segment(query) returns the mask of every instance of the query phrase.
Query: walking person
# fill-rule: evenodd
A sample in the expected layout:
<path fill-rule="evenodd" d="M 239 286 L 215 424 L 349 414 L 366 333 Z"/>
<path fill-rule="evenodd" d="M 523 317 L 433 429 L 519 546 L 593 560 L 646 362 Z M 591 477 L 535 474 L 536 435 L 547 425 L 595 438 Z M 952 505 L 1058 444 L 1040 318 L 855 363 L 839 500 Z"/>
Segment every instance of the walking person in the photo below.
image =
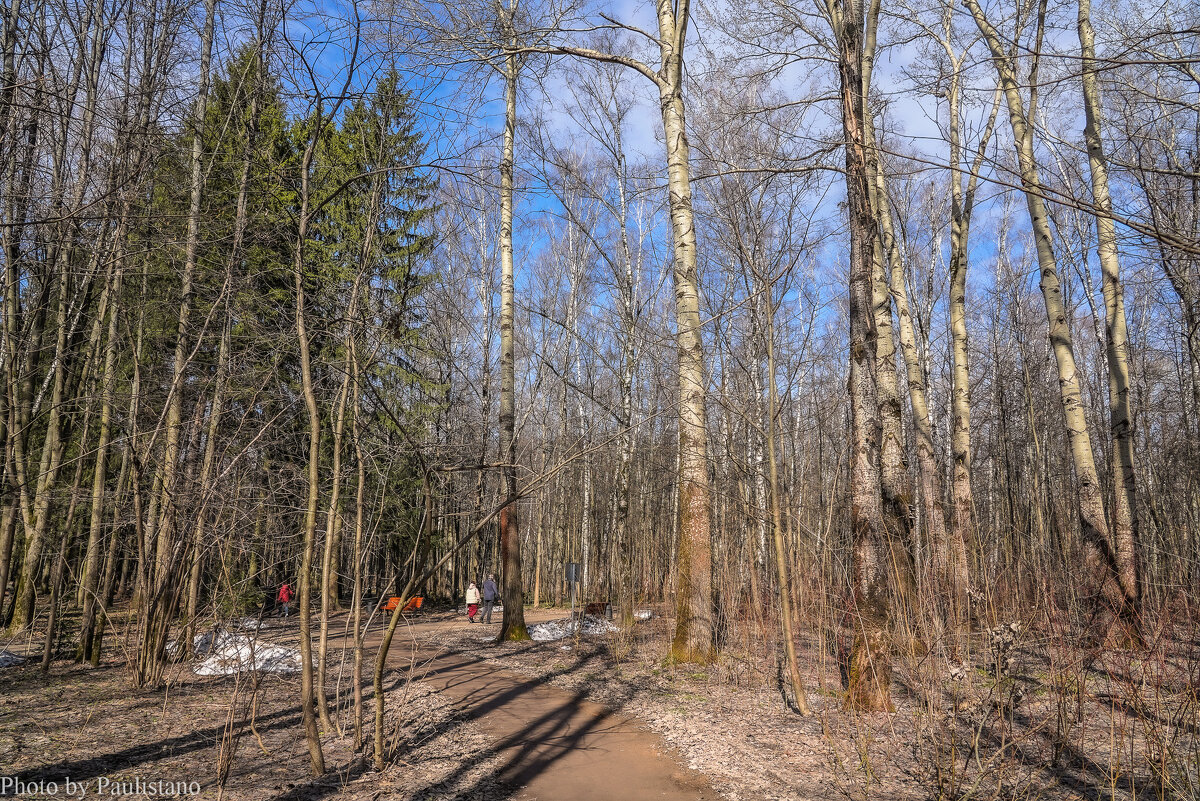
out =
<path fill-rule="evenodd" d="M 281 585 L 277 595 L 277 599 L 281 607 L 280 616 L 285 618 L 289 616 L 290 610 L 290 602 L 294 596 L 293 591 L 289 584 L 286 582 Z"/>
<path fill-rule="evenodd" d="M 498 597 L 498 590 L 493 573 L 489 574 L 486 579 L 483 585 L 482 590 L 483 610 L 482 623 L 487 624 L 492 624 L 491 619 L 493 608 Z"/>
<path fill-rule="evenodd" d="M 476 623 L 475 616 L 477 614 L 480 600 L 480 593 L 474 582 L 470 582 L 466 592 L 467 615 L 470 623 Z"/>

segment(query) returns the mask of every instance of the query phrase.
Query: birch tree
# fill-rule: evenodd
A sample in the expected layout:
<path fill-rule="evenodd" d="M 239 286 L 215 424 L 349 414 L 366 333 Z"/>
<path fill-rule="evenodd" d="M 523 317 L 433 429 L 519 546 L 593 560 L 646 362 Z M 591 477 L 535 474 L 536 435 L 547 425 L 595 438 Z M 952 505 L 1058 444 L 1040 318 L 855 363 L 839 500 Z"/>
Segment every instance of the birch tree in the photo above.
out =
<path fill-rule="evenodd" d="M 1081 49 L 1082 91 L 1085 120 L 1084 137 L 1087 149 L 1095 213 L 1097 253 L 1100 262 L 1105 312 L 1105 336 L 1110 417 L 1110 466 L 1113 484 L 1111 520 L 1116 572 L 1129 614 L 1140 618 L 1142 597 L 1138 532 L 1138 511 L 1130 384 L 1129 347 L 1121 269 L 1108 175 L 1108 165 L 1102 135 L 1102 107 L 1090 0 L 1078 0 L 1077 29 Z"/>
<path fill-rule="evenodd" d="M 860 0 L 830 0 L 821 7 L 834 34 L 839 79 L 850 242 L 849 307 L 850 404 L 852 421 L 851 467 L 852 607 L 853 644 L 850 651 L 846 707 L 870 712 L 890 710 L 891 661 L 886 633 L 890 618 L 889 589 L 889 534 L 884 516 L 881 455 L 882 419 L 877 377 L 878 316 L 874 313 L 877 282 L 874 275 L 874 252 L 878 235 L 876 219 L 870 204 L 872 167 L 868 163 L 873 146 L 867 125 L 863 57 L 868 18 Z"/>
<path fill-rule="evenodd" d="M 1036 249 L 1041 289 L 1045 303 L 1049 335 L 1057 367 L 1060 395 L 1076 482 L 1076 503 L 1081 525 L 1094 614 L 1098 616 L 1102 637 L 1108 634 L 1114 622 L 1120 624 L 1127 637 L 1139 638 L 1135 607 L 1121 585 L 1116 554 L 1111 538 L 1081 395 L 1080 378 L 1052 238 L 1043 187 L 1035 154 L 1034 131 L 1021 94 L 1014 56 L 1006 49 L 999 33 L 976 0 L 964 0 L 987 44 L 1005 96 L 1028 213 Z"/>
<path fill-rule="evenodd" d="M 658 46 L 658 69 L 632 56 L 569 44 L 556 44 L 539 48 L 539 52 L 549 52 L 626 66 L 652 82 L 657 89 L 666 147 L 667 184 L 672 243 L 678 361 L 679 500 L 676 575 L 676 626 L 671 648 L 671 659 L 681 662 L 709 662 L 715 652 L 715 623 L 713 606 L 711 522 L 712 504 L 707 452 L 706 383 L 700 313 L 696 226 L 692 200 L 692 183 L 684 85 L 685 48 L 691 12 L 689 0 L 656 0 L 657 37 L 643 34 Z"/>

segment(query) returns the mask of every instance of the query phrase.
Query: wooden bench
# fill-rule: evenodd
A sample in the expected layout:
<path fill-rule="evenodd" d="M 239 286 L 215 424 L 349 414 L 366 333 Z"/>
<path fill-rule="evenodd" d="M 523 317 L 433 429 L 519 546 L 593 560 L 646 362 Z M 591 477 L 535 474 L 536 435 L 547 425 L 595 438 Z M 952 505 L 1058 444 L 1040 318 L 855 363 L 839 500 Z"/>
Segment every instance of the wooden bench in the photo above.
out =
<path fill-rule="evenodd" d="M 414 596 L 406 603 L 401 612 L 412 612 L 421 609 L 423 602 L 423 596 Z M 398 607 L 402 598 L 394 596 L 387 599 L 386 603 L 382 607 L 383 611 L 392 612 Z"/>

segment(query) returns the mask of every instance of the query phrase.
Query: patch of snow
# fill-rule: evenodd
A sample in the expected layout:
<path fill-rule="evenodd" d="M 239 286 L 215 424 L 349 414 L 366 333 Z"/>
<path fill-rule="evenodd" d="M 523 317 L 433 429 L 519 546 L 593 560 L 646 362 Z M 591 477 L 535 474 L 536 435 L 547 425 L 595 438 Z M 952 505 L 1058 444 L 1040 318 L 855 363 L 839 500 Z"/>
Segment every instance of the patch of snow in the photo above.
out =
<path fill-rule="evenodd" d="M 222 629 L 215 629 L 193 637 L 193 654 L 204 659 L 193 667 L 193 673 L 204 676 L 231 675 L 251 671 L 291 673 L 300 671 L 302 662 L 299 649 L 258 641 L 254 635 L 238 634 Z M 180 655 L 178 641 L 173 640 L 166 645 L 167 654 L 173 659 Z"/>
<path fill-rule="evenodd" d="M 193 639 L 193 656 L 203 656 L 225 644 L 234 635 L 223 629 L 218 628 L 201 634 L 195 635 Z M 166 655 L 173 660 L 182 657 L 179 640 L 170 640 L 165 647 Z"/>
<path fill-rule="evenodd" d="M 238 623 L 242 628 L 254 630 L 269 628 L 269 624 L 264 620 L 260 620 L 253 617 L 245 617 Z"/>
<path fill-rule="evenodd" d="M 0 669 L 11 667 L 15 666 L 25 661 L 25 657 L 20 656 L 7 650 L 0 650 Z"/>
<path fill-rule="evenodd" d="M 604 619 L 593 615 L 587 615 L 578 621 L 568 618 L 529 625 L 527 630 L 534 641 L 551 641 L 560 640 L 576 634 L 577 629 L 584 635 L 600 635 L 612 632 L 618 631 L 619 627 Z"/>
<path fill-rule="evenodd" d="M 193 643 L 193 653 L 197 656 L 203 656 L 211 652 L 222 648 L 239 636 L 223 629 L 215 629 L 208 632 L 195 636 Z"/>
<path fill-rule="evenodd" d="M 223 629 L 217 628 L 193 637 L 193 656 L 203 656 L 209 653 L 215 648 L 219 648 L 235 635 Z M 173 660 L 181 657 L 180 645 L 178 640 L 170 640 L 165 647 L 166 655 Z"/>
<path fill-rule="evenodd" d="M 653 615 L 651 609 L 640 609 L 634 611 L 634 618 L 638 620 L 647 620 L 651 619 Z"/>
<path fill-rule="evenodd" d="M 293 673 L 301 670 L 302 663 L 299 649 L 268 643 L 258 642 L 254 638 L 222 632 L 225 636 L 217 639 L 211 644 L 208 657 L 193 667 L 193 672 L 203 676 L 232 675 L 247 671 L 255 671 L 281 673 Z M 197 654 L 203 653 L 197 648 Z"/>

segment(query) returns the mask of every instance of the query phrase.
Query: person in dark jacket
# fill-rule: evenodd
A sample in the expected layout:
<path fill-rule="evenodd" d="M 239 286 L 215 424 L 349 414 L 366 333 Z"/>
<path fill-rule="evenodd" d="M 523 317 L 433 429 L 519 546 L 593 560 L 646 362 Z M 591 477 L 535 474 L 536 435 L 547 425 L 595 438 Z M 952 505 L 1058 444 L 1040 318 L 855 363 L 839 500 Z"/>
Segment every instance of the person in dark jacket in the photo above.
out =
<path fill-rule="evenodd" d="M 491 616 L 493 608 L 498 597 L 498 590 L 494 575 L 489 574 L 483 584 L 482 590 L 483 610 L 483 615 L 482 622 L 486 624 L 492 624 Z"/>

